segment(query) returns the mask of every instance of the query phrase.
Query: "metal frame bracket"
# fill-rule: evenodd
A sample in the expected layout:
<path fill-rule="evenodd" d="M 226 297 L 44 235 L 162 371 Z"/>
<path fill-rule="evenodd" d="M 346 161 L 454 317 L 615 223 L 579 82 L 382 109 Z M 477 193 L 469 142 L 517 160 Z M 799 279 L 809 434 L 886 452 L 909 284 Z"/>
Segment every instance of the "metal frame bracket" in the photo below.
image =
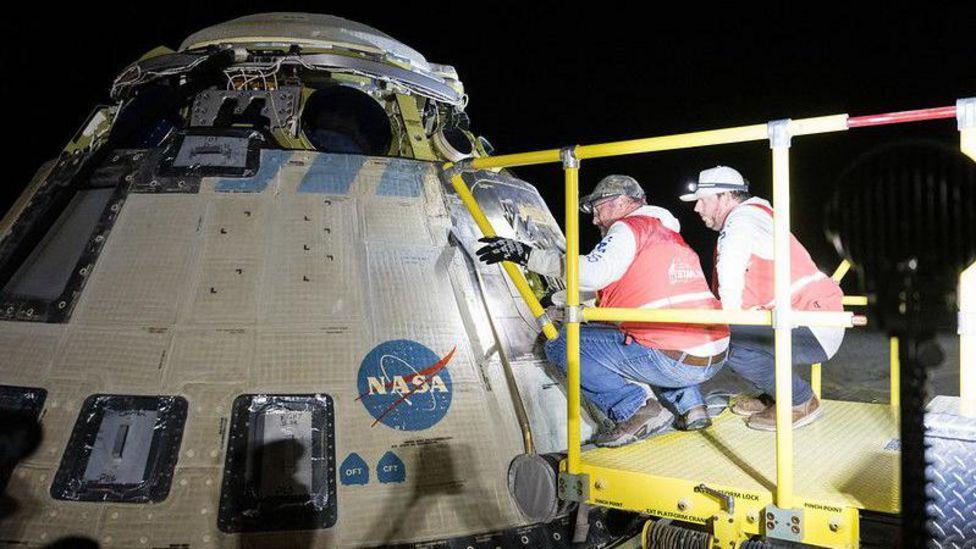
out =
<path fill-rule="evenodd" d="M 582 323 L 586 321 L 583 314 L 583 305 L 578 306 L 566 306 L 564 309 L 565 318 L 565 322 L 570 323 Z"/>
<path fill-rule="evenodd" d="M 557 488 L 557 493 L 559 498 L 566 501 L 574 501 L 584 503 L 589 500 L 589 474 L 583 473 L 574 475 L 564 471 L 559 473 Z"/>
<path fill-rule="evenodd" d="M 976 127 L 976 97 L 958 99 L 956 103 L 956 110 L 957 126 L 959 130 Z"/>
<path fill-rule="evenodd" d="M 446 177 L 450 178 L 463 173 L 476 171 L 475 170 L 472 165 L 473 159 L 465 159 L 452 163 L 450 167 L 444 169 L 444 173 Z"/>
<path fill-rule="evenodd" d="M 433 151 L 432 144 L 426 133 L 416 100 L 413 96 L 401 93 L 396 93 L 396 102 L 402 118 L 404 129 L 409 137 L 408 141 L 410 149 L 416 159 L 421 160 L 433 160 L 437 158 Z"/>
<path fill-rule="evenodd" d="M 767 127 L 768 135 L 770 143 L 770 148 L 790 148 L 792 135 L 790 127 L 791 119 L 783 119 L 768 122 Z"/>
<path fill-rule="evenodd" d="M 799 542 L 803 540 L 804 530 L 803 510 L 798 508 L 785 509 L 777 507 L 776 505 L 770 504 L 763 511 L 763 522 L 766 537 L 781 540 Z"/>
<path fill-rule="evenodd" d="M 711 519 L 710 523 L 713 539 L 713 547 L 736 547 L 738 543 L 749 538 L 743 533 L 741 523 L 732 515 L 723 511 L 718 511 Z"/>
<path fill-rule="evenodd" d="M 579 168 L 580 164 L 579 160 L 576 154 L 576 146 L 560 148 L 560 158 L 564 169 Z"/>
<path fill-rule="evenodd" d="M 774 330 L 776 329 L 785 328 L 792 329 L 796 327 L 792 316 L 792 310 L 786 311 L 781 311 L 778 309 L 773 309 L 771 312 L 771 326 Z"/>
<path fill-rule="evenodd" d="M 537 322 L 540 329 L 542 329 L 547 325 L 552 324 L 552 321 L 550 317 L 547 312 L 544 312 L 537 317 L 536 318 Z"/>

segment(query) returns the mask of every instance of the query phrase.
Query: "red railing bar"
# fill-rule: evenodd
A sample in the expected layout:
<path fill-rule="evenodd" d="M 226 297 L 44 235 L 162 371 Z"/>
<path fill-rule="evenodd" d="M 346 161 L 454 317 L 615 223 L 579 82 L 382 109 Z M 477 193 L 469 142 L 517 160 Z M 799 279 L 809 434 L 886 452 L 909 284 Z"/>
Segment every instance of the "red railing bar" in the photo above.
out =
<path fill-rule="evenodd" d="M 956 106 L 950 106 L 886 113 L 853 117 L 848 117 L 848 127 L 850 128 L 885 125 L 930 120 L 952 118 L 956 118 Z"/>

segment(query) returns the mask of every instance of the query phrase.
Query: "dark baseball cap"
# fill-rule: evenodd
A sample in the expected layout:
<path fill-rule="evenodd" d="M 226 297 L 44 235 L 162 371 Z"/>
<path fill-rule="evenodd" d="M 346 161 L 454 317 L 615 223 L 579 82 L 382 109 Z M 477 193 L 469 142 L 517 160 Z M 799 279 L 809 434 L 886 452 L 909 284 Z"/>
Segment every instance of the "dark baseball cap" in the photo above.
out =
<path fill-rule="evenodd" d="M 595 187 L 592 192 L 580 200 L 580 210 L 585 213 L 591 214 L 594 203 L 602 199 L 621 195 L 630 197 L 640 201 L 645 201 L 645 195 L 644 191 L 636 180 L 630 176 L 622 175 L 608 175 L 601 180 Z"/>

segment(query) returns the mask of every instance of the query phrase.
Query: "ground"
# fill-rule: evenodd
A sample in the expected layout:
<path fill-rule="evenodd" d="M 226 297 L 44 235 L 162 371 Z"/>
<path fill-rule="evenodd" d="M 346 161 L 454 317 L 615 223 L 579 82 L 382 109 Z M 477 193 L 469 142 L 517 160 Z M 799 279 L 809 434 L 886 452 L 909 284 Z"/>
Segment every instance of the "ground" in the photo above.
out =
<path fill-rule="evenodd" d="M 826 399 L 884 403 L 889 401 L 889 341 L 886 334 L 868 329 L 852 329 L 847 333 L 843 344 L 835 357 L 823 365 L 822 376 L 823 395 Z M 929 397 L 940 395 L 959 396 L 959 339 L 955 334 L 945 333 L 937 335 L 937 341 L 945 354 L 945 359 L 940 366 L 930 371 Z M 724 369 L 703 387 L 703 393 L 707 394 L 716 391 L 734 393 L 749 390 L 749 385 L 729 370 Z M 809 380 L 809 368 L 800 374 Z"/>

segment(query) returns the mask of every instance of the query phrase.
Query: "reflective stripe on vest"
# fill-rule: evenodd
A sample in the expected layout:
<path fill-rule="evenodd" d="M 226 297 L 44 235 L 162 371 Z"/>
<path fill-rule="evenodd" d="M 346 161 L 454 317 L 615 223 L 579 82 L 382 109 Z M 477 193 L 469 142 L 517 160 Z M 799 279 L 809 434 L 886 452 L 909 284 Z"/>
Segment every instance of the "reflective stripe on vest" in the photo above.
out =
<path fill-rule="evenodd" d="M 634 234 L 636 246 L 634 258 L 624 275 L 618 280 L 599 291 L 599 306 L 606 307 L 662 309 L 672 307 L 719 309 L 720 303 L 709 290 L 697 255 L 684 241 L 680 234 L 665 227 L 656 217 L 638 215 L 622 218 Z M 728 327 L 723 325 L 701 325 L 678 323 L 622 323 L 621 328 L 638 342 L 651 348 L 675 350 L 689 349 L 728 337 Z"/>
<path fill-rule="evenodd" d="M 814 274 L 802 277 L 792 282 L 790 288 L 791 296 L 797 294 L 802 289 L 811 283 L 828 278 L 825 274 L 819 271 Z M 775 298 L 765 303 L 765 308 L 772 308 L 775 304 Z"/>
<path fill-rule="evenodd" d="M 682 304 L 686 304 L 690 302 L 699 301 L 709 302 L 715 298 L 710 290 L 705 292 L 689 293 L 671 297 L 667 297 L 651 302 L 644 304 L 639 308 L 647 309 L 670 308 L 675 305 Z"/>

